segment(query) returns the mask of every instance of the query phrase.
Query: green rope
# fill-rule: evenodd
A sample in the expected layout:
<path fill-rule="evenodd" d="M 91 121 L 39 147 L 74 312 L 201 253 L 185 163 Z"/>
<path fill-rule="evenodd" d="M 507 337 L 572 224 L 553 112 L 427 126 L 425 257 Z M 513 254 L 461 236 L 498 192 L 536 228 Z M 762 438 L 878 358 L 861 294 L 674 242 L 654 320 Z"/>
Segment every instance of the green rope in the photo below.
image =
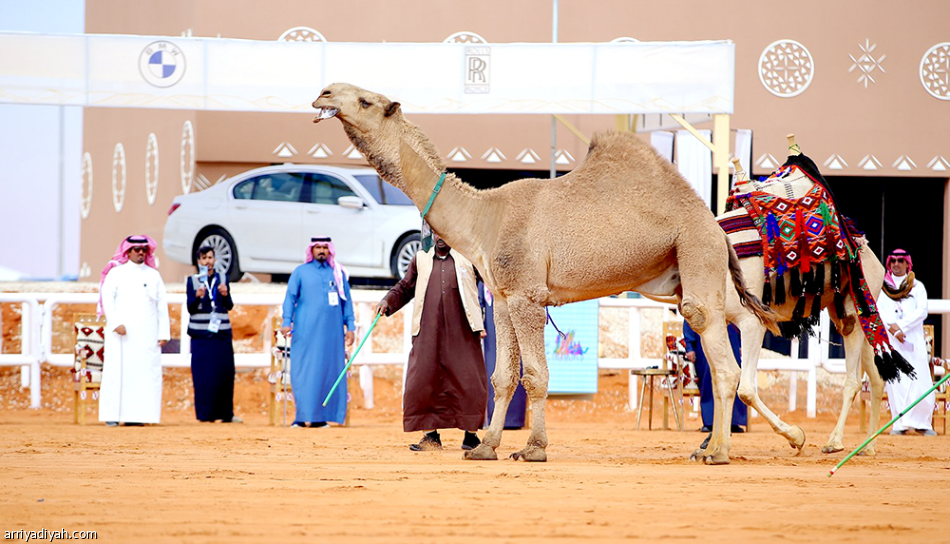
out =
<path fill-rule="evenodd" d="M 429 199 L 425 207 L 421 213 L 421 218 L 424 219 L 428 213 L 436 197 L 440 191 L 446 177 L 446 173 L 443 172 L 440 177 L 438 181 L 435 185 L 433 189 Z"/>

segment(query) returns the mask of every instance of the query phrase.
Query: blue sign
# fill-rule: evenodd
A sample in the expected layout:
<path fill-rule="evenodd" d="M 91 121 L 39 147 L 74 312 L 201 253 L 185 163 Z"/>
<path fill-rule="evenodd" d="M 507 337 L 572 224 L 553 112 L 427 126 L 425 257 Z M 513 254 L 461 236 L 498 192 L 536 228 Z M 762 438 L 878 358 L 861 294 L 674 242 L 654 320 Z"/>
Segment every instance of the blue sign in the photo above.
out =
<path fill-rule="evenodd" d="M 598 378 L 599 303 L 596 299 L 557 307 L 548 308 L 551 319 L 563 335 L 557 332 L 549 319 L 545 327 L 544 334 L 545 354 L 549 370 L 549 394 L 593 394 L 597 392 Z"/>

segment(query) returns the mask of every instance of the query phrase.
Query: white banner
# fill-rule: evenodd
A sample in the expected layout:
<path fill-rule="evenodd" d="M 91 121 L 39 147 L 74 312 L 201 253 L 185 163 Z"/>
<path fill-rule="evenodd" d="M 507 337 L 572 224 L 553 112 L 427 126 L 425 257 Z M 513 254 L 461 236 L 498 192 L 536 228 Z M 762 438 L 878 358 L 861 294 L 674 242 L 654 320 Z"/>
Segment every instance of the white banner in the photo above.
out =
<path fill-rule="evenodd" d="M 58 35 L 0 33 L 0 103 L 160 108 L 204 110 L 306 112 L 323 87 L 334 82 L 348 82 L 399 100 L 408 113 L 593 114 L 665 113 L 733 113 L 735 45 L 730 41 L 567 44 L 323 43 L 117 35 Z"/>

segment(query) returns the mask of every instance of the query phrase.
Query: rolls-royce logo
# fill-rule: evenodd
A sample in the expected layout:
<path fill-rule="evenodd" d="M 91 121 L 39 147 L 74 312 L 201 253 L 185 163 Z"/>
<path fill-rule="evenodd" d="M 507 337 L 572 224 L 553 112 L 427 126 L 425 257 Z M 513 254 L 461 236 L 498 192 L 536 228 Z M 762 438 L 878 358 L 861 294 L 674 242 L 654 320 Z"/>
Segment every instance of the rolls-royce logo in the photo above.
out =
<path fill-rule="evenodd" d="M 140 54 L 139 67 L 142 77 L 153 86 L 164 88 L 170 87 L 178 83 L 185 74 L 186 66 L 186 60 L 183 51 L 173 43 L 166 41 L 157 41 L 148 45 Z"/>
<path fill-rule="evenodd" d="M 470 94 L 485 94 L 490 93 L 490 70 L 491 48 L 487 46 L 467 46 L 465 49 L 465 81 L 464 92 Z"/>

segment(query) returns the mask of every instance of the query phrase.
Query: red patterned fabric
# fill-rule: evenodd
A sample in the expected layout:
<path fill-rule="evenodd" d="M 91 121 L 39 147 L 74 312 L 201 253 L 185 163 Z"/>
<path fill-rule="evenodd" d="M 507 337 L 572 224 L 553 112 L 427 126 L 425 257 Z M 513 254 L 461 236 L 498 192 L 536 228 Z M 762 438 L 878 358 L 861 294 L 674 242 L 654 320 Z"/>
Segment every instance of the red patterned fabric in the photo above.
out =
<path fill-rule="evenodd" d="M 76 323 L 74 327 L 76 335 L 76 344 L 75 348 L 78 359 L 84 359 L 86 364 L 86 377 L 88 382 L 100 382 L 104 360 L 104 325 L 95 325 L 80 323 Z M 77 362 L 76 374 L 74 378 L 77 382 L 81 377 L 78 372 L 81 367 Z"/>
<path fill-rule="evenodd" d="M 834 201 L 824 186 L 806 172 L 793 164 L 781 173 L 801 173 L 813 181 L 815 185 L 801 199 L 788 199 L 770 193 L 759 191 L 736 195 L 736 201 L 747 210 L 761 237 L 764 272 L 767 282 L 772 275 L 781 276 L 788 270 L 797 269 L 804 274 L 810 272 L 812 265 L 819 266 L 830 260 L 833 265 L 839 260 L 850 277 L 850 293 L 859 309 L 858 317 L 866 337 L 878 355 L 892 353 L 885 328 L 862 272 L 857 247 L 842 227 Z"/>

